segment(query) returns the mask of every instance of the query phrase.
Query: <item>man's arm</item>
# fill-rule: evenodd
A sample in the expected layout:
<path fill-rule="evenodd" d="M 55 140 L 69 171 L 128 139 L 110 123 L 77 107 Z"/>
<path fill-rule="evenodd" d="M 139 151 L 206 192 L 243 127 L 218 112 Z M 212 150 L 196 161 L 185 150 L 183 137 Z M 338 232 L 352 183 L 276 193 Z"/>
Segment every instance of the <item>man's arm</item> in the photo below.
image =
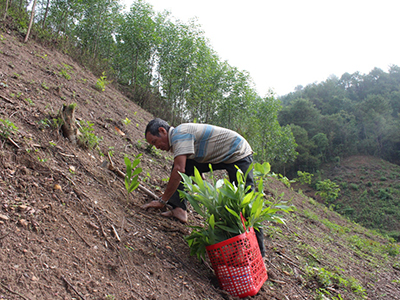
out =
<path fill-rule="evenodd" d="M 180 174 L 177 172 L 185 173 L 185 169 L 186 165 L 187 155 L 180 155 L 174 158 L 174 166 L 172 170 L 170 178 L 165 191 L 161 198 L 166 202 L 168 201 L 177 189 L 182 179 Z"/>
<path fill-rule="evenodd" d="M 184 173 L 185 171 L 187 155 L 181 155 L 174 158 L 174 166 L 166 189 L 164 193 L 160 198 L 166 203 L 171 197 L 177 189 L 179 185 L 181 180 L 181 176 L 178 172 Z M 157 200 L 154 200 L 142 206 L 143 209 L 153 208 L 157 208 L 157 209 L 161 208 L 165 206 L 166 205 Z"/>

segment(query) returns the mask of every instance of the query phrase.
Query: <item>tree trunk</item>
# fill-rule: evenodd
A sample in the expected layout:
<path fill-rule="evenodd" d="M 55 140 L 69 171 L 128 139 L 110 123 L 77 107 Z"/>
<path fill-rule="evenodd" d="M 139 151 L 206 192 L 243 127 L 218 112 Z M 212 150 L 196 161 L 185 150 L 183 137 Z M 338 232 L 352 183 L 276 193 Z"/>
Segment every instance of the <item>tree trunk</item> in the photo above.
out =
<path fill-rule="evenodd" d="M 47 3 L 44 17 L 42 25 L 43 30 L 44 29 L 46 20 L 47 18 L 49 7 L 50 0 L 47 0 Z"/>
<path fill-rule="evenodd" d="M 26 43 L 28 41 L 29 37 L 33 22 L 35 9 L 36 4 L 37 0 L 34 0 L 31 13 L 31 16 L 28 29 L 24 42 Z"/>
<path fill-rule="evenodd" d="M 4 22 L 6 19 L 7 13 L 9 4 L 9 0 L 7 0 L 6 3 L 5 11 L 3 19 Z"/>

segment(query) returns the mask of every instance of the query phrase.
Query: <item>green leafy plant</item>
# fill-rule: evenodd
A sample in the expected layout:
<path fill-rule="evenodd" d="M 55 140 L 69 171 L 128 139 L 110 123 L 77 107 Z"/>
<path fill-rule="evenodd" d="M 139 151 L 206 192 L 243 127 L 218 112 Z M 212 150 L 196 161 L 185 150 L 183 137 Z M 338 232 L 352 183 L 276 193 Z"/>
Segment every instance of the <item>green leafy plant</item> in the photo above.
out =
<path fill-rule="evenodd" d="M 126 125 L 130 124 L 131 122 L 131 120 L 126 117 L 124 121 L 123 119 L 122 122 Z"/>
<path fill-rule="evenodd" d="M 237 185 L 233 184 L 226 179 L 216 180 L 211 169 L 211 183 L 203 180 L 201 175 L 197 169 L 195 169 L 195 174 L 191 177 L 181 173 L 185 190 L 180 192 L 181 196 L 187 199 L 198 214 L 203 217 L 203 226 L 191 226 L 193 230 L 186 240 L 190 247 L 190 254 L 195 255 L 199 258 L 204 257 L 206 252 L 206 246 L 220 242 L 245 232 L 241 218 L 241 214 L 245 219 L 245 227 L 248 228 L 252 227 L 256 230 L 261 227 L 263 221 L 272 221 L 280 223 L 284 223 L 283 219 L 277 212 L 290 212 L 294 207 L 286 205 L 284 202 L 271 202 L 264 198 L 262 177 L 259 177 L 258 185 L 259 191 L 251 191 L 249 186 L 245 186 L 245 179 L 247 175 L 238 170 L 237 175 Z"/>
<path fill-rule="evenodd" d="M 18 127 L 12 122 L 7 119 L 0 119 L 0 136 L 5 139 L 8 139 L 9 137 L 17 132 L 18 132 Z"/>
<path fill-rule="evenodd" d="M 337 267 L 335 271 L 330 271 L 325 268 L 321 267 L 322 268 L 312 267 L 310 266 L 306 268 L 306 272 L 308 276 L 316 280 L 322 288 L 319 289 L 319 291 L 329 295 L 325 289 L 333 285 L 336 285 L 345 289 L 350 290 L 356 294 L 361 296 L 363 300 L 366 295 L 366 291 L 359 282 L 355 279 L 351 277 L 347 278 L 341 274 L 344 270 Z"/>
<path fill-rule="evenodd" d="M 64 77 L 65 79 L 69 80 L 71 79 L 71 75 L 69 74 L 68 73 L 66 69 L 61 69 L 60 73 L 59 74 L 59 75 Z"/>
<path fill-rule="evenodd" d="M 270 174 L 269 175 L 269 176 L 278 180 L 285 184 L 288 188 L 291 188 L 291 183 L 294 183 L 295 181 L 296 180 L 291 180 L 281 174 L 277 174 L 274 173 Z"/>
<path fill-rule="evenodd" d="M 297 171 L 297 175 L 298 175 L 297 181 L 301 184 L 306 184 L 310 185 L 312 181 L 312 178 L 314 175 L 307 172 Z"/>
<path fill-rule="evenodd" d="M 146 149 L 151 155 L 155 157 L 160 158 L 163 156 L 161 151 L 152 145 L 150 144 L 148 144 L 146 148 Z"/>
<path fill-rule="evenodd" d="M 49 88 L 44 80 L 41 84 L 41 85 L 45 90 L 49 90 Z"/>
<path fill-rule="evenodd" d="M 107 75 L 106 77 L 105 72 L 103 72 L 101 77 L 97 79 L 95 87 L 98 91 L 104 92 L 105 90 L 106 84 L 107 86 L 110 82 L 107 79 Z"/>
<path fill-rule="evenodd" d="M 125 163 L 126 167 L 125 184 L 126 189 L 128 193 L 128 194 L 135 190 L 139 185 L 139 175 L 142 171 L 142 168 L 138 167 L 137 167 L 140 162 L 140 158 L 143 154 L 138 154 L 132 162 L 127 155 L 124 158 Z"/>
<path fill-rule="evenodd" d="M 82 146 L 90 149 L 94 149 L 99 143 L 102 139 L 100 136 L 100 138 L 95 135 L 93 127 L 94 123 L 87 121 L 82 120 L 79 122 L 80 126 L 80 130 L 81 134 L 77 136 Z"/>
<path fill-rule="evenodd" d="M 109 151 L 108 149 L 108 154 L 112 157 L 113 156 L 115 151 L 114 152 L 114 148 L 115 147 L 112 146 L 108 147 Z"/>
<path fill-rule="evenodd" d="M 338 198 L 340 190 L 339 186 L 334 182 L 333 183 L 330 179 L 326 179 L 326 180 L 317 182 L 316 185 L 317 190 L 316 195 L 319 195 L 327 204 L 331 203 Z"/>
<path fill-rule="evenodd" d="M 47 162 L 48 159 L 46 158 L 40 158 L 39 156 L 37 157 L 39 162 L 43 163 Z"/>
<path fill-rule="evenodd" d="M 35 106 L 35 103 L 29 98 L 24 98 L 26 99 L 24 100 L 28 102 L 30 106 Z"/>
<path fill-rule="evenodd" d="M 54 128 L 56 129 L 61 128 L 61 127 L 64 123 L 63 119 L 60 117 L 56 118 L 53 118 L 50 125 Z"/>

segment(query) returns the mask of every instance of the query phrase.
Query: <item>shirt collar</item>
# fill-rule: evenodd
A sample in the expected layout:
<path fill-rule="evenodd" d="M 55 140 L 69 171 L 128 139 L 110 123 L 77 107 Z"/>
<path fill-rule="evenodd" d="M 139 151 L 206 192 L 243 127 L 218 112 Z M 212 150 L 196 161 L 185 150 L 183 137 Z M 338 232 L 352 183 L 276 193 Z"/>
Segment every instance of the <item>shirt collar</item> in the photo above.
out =
<path fill-rule="evenodd" d="M 171 150 L 172 148 L 172 143 L 171 139 L 172 141 L 171 137 L 175 128 L 171 126 L 168 132 L 168 141 L 170 148 Z"/>

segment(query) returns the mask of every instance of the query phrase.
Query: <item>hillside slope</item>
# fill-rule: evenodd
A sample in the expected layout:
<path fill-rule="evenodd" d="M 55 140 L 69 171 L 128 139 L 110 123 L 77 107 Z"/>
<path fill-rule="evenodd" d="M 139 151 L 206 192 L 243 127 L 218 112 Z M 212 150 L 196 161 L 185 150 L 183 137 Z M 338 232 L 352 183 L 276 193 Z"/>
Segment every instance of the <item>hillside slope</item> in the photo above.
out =
<path fill-rule="evenodd" d="M 124 154 L 132 158 L 142 152 L 141 166 L 144 170 L 141 183 L 154 192 L 165 187 L 165 179 L 169 174 L 171 159 L 168 155 L 147 148 L 143 134 L 146 124 L 153 117 L 138 107 L 109 84 L 103 93 L 94 89 L 96 78 L 68 57 L 53 49 L 46 48 L 32 41 L 22 44 L 23 37 L 9 32 L 0 32 L 0 119 L 11 121 L 0 128 L 3 135 L 10 131 L 10 139 L 1 138 L 0 153 L 0 299 L 233 299 L 219 289 L 209 264 L 189 256 L 189 249 L 183 238 L 189 231 L 188 227 L 172 220 L 163 218 L 156 212 L 140 210 L 140 206 L 151 199 L 137 190 L 127 197 L 123 181 L 112 172 L 102 167 L 104 154 L 111 153 L 115 166 L 124 171 Z M 331 299 L 400 299 L 400 266 L 398 258 L 399 247 L 328 210 L 312 199 L 294 191 L 278 181 L 271 179 L 268 183 L 268 192 L 291 201 L 298 210 L 287 217 L 287 226 L 267 225 L 265 232 L 268 251 L 265 261 L 270 278 L 253 299 L 317 299 L 323 295 Z M 99 143 L 99 150 L 83 149 L 72 144 L 61 135 L 54 122 L 61 105 L 77 103 L 76 118 L 93 123 L 93 134 L 102 139 Z M 198 224 L 198 217 L 193 212 L 189 216 L 189 224 Z M 19 128 L 13 130 L 11 123 Z M 116 127 L 126 134 L 121 135 Z"/>
<path fill-rule="evenodd" d="M 382 230 L 400 242 L 400 203 L 399 199 L 400 193 L 400 166 L 390 163 L 379 158 L 364 156 L 355 156 L 346 158 L 339 163 L 325 165 L 323 171 L 324 177 L 328 178 L 336 183 L 340 189 L 340 196 L 338 200 L 334 202 L 335 210 L 368 228 Z"/>

